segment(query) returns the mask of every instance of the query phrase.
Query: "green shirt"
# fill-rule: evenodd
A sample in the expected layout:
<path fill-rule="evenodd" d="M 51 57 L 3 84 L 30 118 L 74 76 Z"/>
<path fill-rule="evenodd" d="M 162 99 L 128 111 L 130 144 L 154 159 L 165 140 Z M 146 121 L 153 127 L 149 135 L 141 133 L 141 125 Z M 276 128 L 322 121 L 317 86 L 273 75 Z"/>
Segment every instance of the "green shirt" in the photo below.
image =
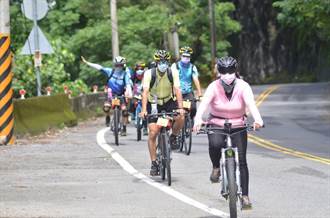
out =
<path fill-rule="evenodd" d="M 144 74 L 143 83 L 142 81 L 143 87 L 143 89 L 148 89 L 149 91 L 148 101 L 150 102 L 154 102 L 154 96 L 157 96 L 158 101 L 157 104 L 161 105 L 165 103 L 173 97 L 172 95 L 173 95 L 172 85 L 166 74 L 166 72 L 162 77 L 160 74 L 158 70 L 157 69 L 156 75 L 156 79 L 154 84 L 150 91 L 149 89 L 152 76 L 151 69 L 148 69 Z M 178 69 L 172 69 L 173 83 L 173 87 L 180 88 L 179 74 L 177 70 Z"/>

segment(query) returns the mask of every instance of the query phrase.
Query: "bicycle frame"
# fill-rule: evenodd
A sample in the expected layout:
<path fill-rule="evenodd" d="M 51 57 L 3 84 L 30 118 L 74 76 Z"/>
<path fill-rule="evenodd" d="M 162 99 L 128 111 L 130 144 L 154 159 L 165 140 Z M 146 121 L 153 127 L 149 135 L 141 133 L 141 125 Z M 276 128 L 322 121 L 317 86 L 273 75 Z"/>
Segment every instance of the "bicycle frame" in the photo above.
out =
<path fill-rule="evenodd" d="M 228 189 L 228 182 L 226 166 L 226 161 L 227 157 L 232 157 L 234 156 L 236 168 L 235 170 L 237 189 L 237 194 L 241 199 L 242 195 L 241 184 L 240 178 L 239 161 L 238 153 L 238 149 L 237 147 L 233 147 L 232 141 L 230 136 L 232 136 L 230 134 L 226 134 L 226 147 L 221 149 L 221 154 L 220 167 L 223 174 L 222 173 L 223 177 L 222 189 L 221 193 L 223 197 L 227 198 L 228 194 L 229 194 Z"/>

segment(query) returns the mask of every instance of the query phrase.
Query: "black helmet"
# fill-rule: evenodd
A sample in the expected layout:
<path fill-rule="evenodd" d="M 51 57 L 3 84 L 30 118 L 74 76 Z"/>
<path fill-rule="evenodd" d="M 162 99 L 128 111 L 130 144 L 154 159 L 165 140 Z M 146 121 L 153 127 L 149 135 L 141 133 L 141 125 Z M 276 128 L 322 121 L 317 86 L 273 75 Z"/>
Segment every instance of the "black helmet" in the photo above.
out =
<path fill-rule="evenodd" d="M 165 50 L 157 50 L 154 54 L 154 60 L 155 62 L 164 61 L 170 61 L 171 55 Z"/>
<path fill-rule="evenodd" d="M 238 64 L 236 60 L 232 57 L 224 57 L 217 59 L 217 64 L 216 64 L 218 72 L 221 74 L 231 73 L 235 73 L 237 72 Z"/>

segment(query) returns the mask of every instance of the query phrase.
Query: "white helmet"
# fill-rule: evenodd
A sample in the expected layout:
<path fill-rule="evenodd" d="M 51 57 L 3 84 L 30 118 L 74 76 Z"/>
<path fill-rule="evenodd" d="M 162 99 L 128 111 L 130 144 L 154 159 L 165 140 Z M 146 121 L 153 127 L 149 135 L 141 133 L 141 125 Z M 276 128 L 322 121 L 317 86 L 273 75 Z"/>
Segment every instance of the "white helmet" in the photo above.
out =
<path fill-rule="evenodd" d="M 115 66 L 121 65 L 125 67 L 126 65 L 126 59 L 125 58 L 121 56 L 118 56 L 114 58 L 114 62 L 113 60 Z"/>

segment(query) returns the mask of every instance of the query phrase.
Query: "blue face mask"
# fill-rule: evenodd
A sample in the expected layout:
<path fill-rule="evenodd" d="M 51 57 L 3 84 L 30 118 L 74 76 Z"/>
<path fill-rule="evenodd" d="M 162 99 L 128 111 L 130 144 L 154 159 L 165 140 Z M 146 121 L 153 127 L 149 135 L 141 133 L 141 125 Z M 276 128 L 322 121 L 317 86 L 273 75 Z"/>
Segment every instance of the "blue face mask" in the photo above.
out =
<path fill-rule="evenodd" d="M 168 67 L 168 63 L 166 62 L 160 62 L 157 66 L 158 70 L 162 73 L 165 73 Z"/>

